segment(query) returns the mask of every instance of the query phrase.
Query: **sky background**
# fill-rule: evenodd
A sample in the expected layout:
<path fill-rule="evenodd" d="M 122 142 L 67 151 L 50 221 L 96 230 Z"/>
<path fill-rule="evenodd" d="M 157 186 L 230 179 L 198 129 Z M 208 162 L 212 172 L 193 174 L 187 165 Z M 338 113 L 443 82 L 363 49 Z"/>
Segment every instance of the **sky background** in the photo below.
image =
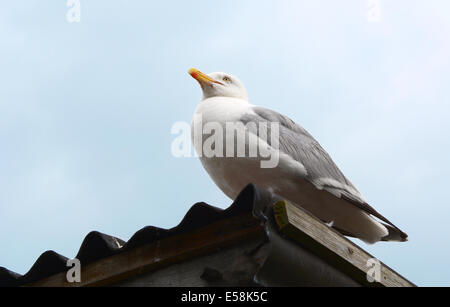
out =
<path fill-rule="evenodd" d="M 66 1 L 1 1 L 0 15 L 0 265 L 22 274 L 27 272 L 42 251 L 53 250 L 68 257 L 74 257 L 85 235 L 94 229 L 126 240 L 144 226 L 174 227 L 194 203 L 204 201 L 224 209 L 232 203 L 213 183 L 196 158 L 176 158 L 171 154 L 172 126 L 177 121 L 189 122 L 201 96 L 200 88 L 187 74 L 187 68 L 194 67 L 206 72 L 223 71 L 236 75 L 245 83 L 252 103 L 274 109 L 289 116 L 308 130 L 330 154 L 341 169 L 374 207 L 409 234 L 409 243 L 381 243 L 371 246 L 357 241 L 361 246 L 406 277 L 421 286 L 450 285 L 450 268 L 448 175 L 450 171 L 450 91 L 450 1 L 380 0 L 380 22 L 370 22 L 367 17 L 369 0 L 336 1 L 300 0 L 261 1 L 131 1 L 81 0 L 81 23 L 68 23 Z"/>

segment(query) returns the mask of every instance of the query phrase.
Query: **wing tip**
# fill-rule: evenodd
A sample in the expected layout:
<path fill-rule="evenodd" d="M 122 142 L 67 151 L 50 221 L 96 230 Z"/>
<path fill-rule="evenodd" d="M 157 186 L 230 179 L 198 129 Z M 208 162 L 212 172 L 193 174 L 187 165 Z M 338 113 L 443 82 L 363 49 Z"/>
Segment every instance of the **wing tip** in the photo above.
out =
<path fill-rule="evenodd" d="M 383 223 L 383 227 L 384 225 L 388 230 L 389 234 L 381 239 L 383 241 L 390 242 L 388 241 L 395 242 L 407 242 L 410 240 L 409 239 L 408 235 L 399 229 L 395 227 L 395 228 L 389 225 Z"/>

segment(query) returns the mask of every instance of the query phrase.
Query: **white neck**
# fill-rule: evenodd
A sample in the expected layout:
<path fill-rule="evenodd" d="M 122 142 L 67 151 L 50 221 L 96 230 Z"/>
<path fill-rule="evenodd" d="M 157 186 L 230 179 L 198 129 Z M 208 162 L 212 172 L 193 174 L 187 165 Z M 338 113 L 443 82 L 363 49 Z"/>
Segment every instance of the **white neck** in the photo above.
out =
<path fill-rule="evenodd" d="M 205 99 L 197 106 L 195 113 L 197 114 L 201 114 L 205 122 L 206 121 L 215 121 L 219 122 L 228 121 L 234 121 L 238 120 L 243 114 L 248 113 L 253 113 L 252 106 L 247 100 L 242 99 L 238 98 L 220 97 L 216 96 L 217 97 L 213 97 Z"/>

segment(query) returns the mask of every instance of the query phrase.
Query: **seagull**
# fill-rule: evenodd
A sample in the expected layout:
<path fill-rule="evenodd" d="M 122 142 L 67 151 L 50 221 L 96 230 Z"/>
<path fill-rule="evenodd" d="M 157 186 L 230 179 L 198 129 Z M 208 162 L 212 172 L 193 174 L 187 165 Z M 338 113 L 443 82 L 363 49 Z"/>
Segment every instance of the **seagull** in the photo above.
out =
<path fill-rule="evenodd" d="M 307 210 L 328 225 L 346 236 L 357 238 L 371 245 L 380 241 L 406 242 L 409 236 L 370 206 L 353 184 L 347 179 L 320 144 L 303 128 L 288 117 L 269 109 L 251 104 L 246 90 L 242 82 L 235 76 L 221 72 L 206 74 L 192 67 L 188 72 L 200 85 L 203 92 L 203 98 L 195 111 L 191 126 L 191 138 L 202 165 L 215 183 L 233 201 L 250 182 L 261 188 L 266 189 Z M 249 155 L 251 147 L 260 150 L 260 155 Z M 247 148 L 236 155 L 236 150 L 242 142 Z M 267 157 L 273 158 L 276 163 L 267 163 Z M 229 133 L 230 127 L 234 129 L 233 133 Z M 269 139 L 269 134 L 277 137 Z"/>

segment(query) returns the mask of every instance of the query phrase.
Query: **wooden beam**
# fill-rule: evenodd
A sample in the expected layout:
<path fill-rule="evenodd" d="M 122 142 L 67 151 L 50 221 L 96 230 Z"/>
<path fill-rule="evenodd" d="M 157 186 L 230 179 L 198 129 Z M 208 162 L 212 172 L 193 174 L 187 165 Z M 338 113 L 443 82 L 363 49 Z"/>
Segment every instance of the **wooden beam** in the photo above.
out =
<path fill-rule="evenodd" d="M 259 237 L 264 238 L 265 233 L 259 222 L 249 214 L 239 216 L 220 221 L 190 233 L 173 236 L 166 239 L 109 257 L 100 260 L 82 267 L 81 274 L 81 283 L 67 283 L 65 272 L 51 276 L 28 286 L 39 287 L 59 287 L 104 286 L 110 285 L 124 280 L 128 280 L 141 274 L 157 270 L 179 262 L 217 251 L 250 239 Z"/>
<path fill-rule="evenodd" d="M 323 259 L 355 280 L 365 286 L 404 287 L 414 287 L 415 285 L 381 262 L 377 260 L 371 255 L 306 211 L 286 201 L 279 201 L 273 208 L 275 220 L 281 232 L 310 250 L 319 257 Z M 371 276 L 380 277 L 378 281 L 369 282 L 367 276 L 370 269 L 372 269 L 371 273 L 380 272 Z"/>

